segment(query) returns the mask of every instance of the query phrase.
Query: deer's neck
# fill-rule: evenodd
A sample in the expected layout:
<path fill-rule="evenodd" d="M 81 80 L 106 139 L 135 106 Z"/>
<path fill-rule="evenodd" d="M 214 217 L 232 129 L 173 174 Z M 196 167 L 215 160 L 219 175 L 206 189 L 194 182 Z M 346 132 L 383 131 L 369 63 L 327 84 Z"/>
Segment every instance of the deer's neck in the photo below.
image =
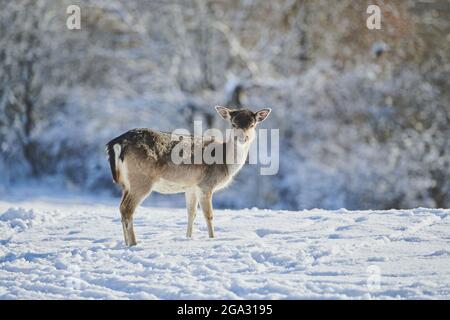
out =
<path fill-rule="evenodd" d="M 236 141 L 230 137 L 226 143 L 226 162 L 228 170 L 228 174 L 234 176 L 242 167 L 244 165 L 248 155 L 250 145 L 250 141 L 244 144 L 241 144 Z"/>

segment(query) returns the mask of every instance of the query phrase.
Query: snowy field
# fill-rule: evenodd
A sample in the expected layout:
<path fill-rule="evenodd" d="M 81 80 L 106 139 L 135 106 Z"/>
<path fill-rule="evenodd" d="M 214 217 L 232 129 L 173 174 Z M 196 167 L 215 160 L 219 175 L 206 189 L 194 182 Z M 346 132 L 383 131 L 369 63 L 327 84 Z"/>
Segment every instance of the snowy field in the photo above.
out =
<path fill-rule="evenodd" d="M 137 210 L 135 225 L 139 243 L 131 249 L 124 247 L 120 220 L 117 205 L 118 199 L 98 203 L 91 199 L 56 200 L 37 198 L 33 200 L 0 200 L 0 299 L 9 299 L 258 299 L 450 299 L 450 210 L 438 210 L 426 209 L 379 211 L 314 210 L 295 212 L 248 209 L 236 211 L 217 210 L 215 220 L 217 238 L 209 240 L 201 212 L 197 217 L 193 239 L 189 240 L 184 237 L 187 220 L 185 210 L 142 207 Z"/>

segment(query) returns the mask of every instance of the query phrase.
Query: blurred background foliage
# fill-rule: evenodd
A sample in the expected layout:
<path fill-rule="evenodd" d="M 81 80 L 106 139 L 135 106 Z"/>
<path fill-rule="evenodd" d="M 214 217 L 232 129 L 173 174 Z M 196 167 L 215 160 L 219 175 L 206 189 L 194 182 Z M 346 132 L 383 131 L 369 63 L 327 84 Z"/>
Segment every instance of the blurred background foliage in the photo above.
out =
<path fill-rule="evenodd" d="M 57 186 L 73 190 L 118 190 L 112 184 L 103 146 L 110 139 L 133 127 L 148 127 L 168 131 L 177 128 L 192 128 L 194 118 L 203 120 L 207 126 L 223 126 L 213 109 L 214 104 L 256 108 L 270 107 L 274 110 L 264 127 L 280 129 L 280 170 L 277 176 L 260 176 L 258 166 L 246 166 L 231 187 L 216 198 L 217 205 L 224 207 L 261 207 L 295 209 L 319 207 L 326 208 L 372 209 L 424 207 L 448 207 L 450 203 L 450 0 L 407 1 L 241 0 L 98 1 L 0 0 L 0 183 L 5 189 L 32 181 L 42 181 L 43 187 Z M 67 30 L 66 25 L 66 7 L 72 3 L 81 7 L 81 30 Z M 368 30 L 366 7 L 371 4 L 379 5 L 382 15 L 381 30 Z"/>

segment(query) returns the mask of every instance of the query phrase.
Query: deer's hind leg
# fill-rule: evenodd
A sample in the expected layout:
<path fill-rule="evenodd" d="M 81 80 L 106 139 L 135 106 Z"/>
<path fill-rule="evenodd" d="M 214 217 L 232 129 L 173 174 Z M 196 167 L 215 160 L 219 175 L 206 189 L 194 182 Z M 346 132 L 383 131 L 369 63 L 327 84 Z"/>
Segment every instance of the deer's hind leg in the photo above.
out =
<path fill-rule="evenodd" d="M 137 244 L 133 223 L 133 217 L 135 210 L 146 197 L 150 194 L 153 183 L 149 178 L 141 175 L 142 176 L 138 176 L 130 177 L 129 182 L 130 182 L 128 188 L 124 188 L 121 202 L 120 207 L 125 244 L 128 246 L 133 246 Z"/>

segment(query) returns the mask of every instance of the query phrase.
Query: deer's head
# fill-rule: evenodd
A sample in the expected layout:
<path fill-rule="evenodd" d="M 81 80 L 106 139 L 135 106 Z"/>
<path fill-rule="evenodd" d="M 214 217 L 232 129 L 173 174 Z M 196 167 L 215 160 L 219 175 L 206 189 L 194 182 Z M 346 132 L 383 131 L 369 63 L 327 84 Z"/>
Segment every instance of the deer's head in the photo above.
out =
<path fill-rule="evenodd" d="M 254 112 L 248 109 L 229 109 L 225 107 L 219 106 L 215 106 L 216 110 L 222 118 L 230 123 L 232 131 L 231 132 L 231 138 L 241 144 L 251 143 L 255 136 L 255 130 L 257 125 L 265 120 L 271 112 L 271 108 L 265 108 L 258 111 Z"/>

